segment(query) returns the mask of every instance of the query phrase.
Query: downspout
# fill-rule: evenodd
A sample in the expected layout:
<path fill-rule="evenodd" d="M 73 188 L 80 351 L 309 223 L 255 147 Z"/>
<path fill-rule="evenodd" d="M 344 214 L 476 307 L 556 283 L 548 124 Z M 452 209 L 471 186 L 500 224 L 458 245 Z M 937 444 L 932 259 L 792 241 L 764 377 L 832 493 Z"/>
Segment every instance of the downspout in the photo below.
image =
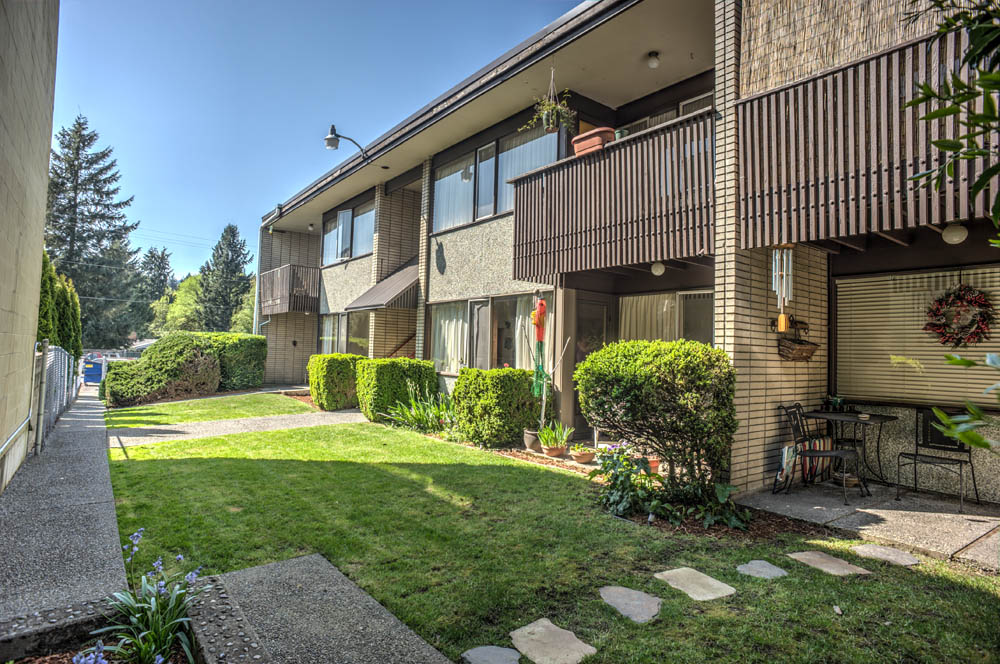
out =
<path fill-rule="evenodd" d="M 282 215 L 283 206 L 279 203 L 268 217 L 264 219 L 258 236 L 258 244 L 257 251 L 258 267 L 255 279 L 256 283 L 252 329 L 252 334 L 259 334 L 259 328 L 271 320 L 269 319 L 259 324 L 259 303 L 261 278 L 260 280 L 262 258 L 260 253 L 262 234 L 266 228 L 271 233 L 271 227 Z"/>

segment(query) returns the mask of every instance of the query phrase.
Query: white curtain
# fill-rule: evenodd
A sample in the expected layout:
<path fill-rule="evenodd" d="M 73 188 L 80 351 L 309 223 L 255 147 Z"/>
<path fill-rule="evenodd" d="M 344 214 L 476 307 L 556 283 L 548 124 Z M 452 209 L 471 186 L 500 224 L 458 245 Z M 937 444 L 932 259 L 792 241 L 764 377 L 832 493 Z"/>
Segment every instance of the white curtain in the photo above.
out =
<path fill-rule="evenodd" d="M 334 352 L 334 341 L 336 337 L 336 325 L 338 321 L 338 317 L 336 314 L 322 315 L 322 329 L 320 339 L 320 354 L 329 354 Z"/>
<path fill-rule="evenodd" d="M 435 178 L 433 194 L 433 230 L 439 231 L 472 221 L 475 188 L 474 187 L 474 169 L 473 154 L 471 153 L 454 161 L 437 168 L 435 172 Z"/>
<path fill-rule="evenodd" d="M 457 373 L 461 367 L 468 336 L 467 309 L 468 304 L 464 301 L 458 302 L 432 305 L 430 310 L 432 347 L 431 356 L 437 371 L 448 373 Z"/>
<path fill-rule="evenodd" d="M 373 201 L 354 209 L 353 228 L 353 239 L 352 256 L 361 256 L 372 252 L 373 248 L 375 213 Z"/>
<path fill-rule="evenodd" d="M 619 301 L 619 336 L 621 340 L 660 339 L 667 341 L 675 340 L 679 337 L 677 322 L 677 293 L 660 293 L 648 295 L 622 296 Z"/>
<path fill-rule="evenodd" d="M 502 138 L 499 143 L 497 213 L 512 210 L 514 189 L 507 181 L 519 175 L 554 162 L 557 157 L 558 133 L 546 134 L 540 125 L 532 129 Z"/>

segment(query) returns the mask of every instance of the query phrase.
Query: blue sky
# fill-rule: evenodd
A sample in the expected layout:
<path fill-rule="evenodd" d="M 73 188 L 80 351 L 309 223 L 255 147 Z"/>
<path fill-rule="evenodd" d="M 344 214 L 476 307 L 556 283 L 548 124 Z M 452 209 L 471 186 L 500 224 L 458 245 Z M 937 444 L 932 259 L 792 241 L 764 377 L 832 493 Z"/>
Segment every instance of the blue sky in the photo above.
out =
<path fill-rule="evenodd" d="M 100 146 L 113 145 L 122 175 L 122 194 L 135 196 L 129 218 L 143 222 L 133 237 L 134 246 L 167 246 L 178 278 L 205 262 L 225 223 L 236 223 L 252 251 L 256 249 L 256 230 L 262 215 L 347 156 L 352 150 L 325 151 L 322 140 L 331 122 L 364 145 L 444 91 L 577 4 L 577 0 L 367 0 L 354 2 L 305 0 L 62 0 L 54 118 L 54 133 L 81 112 L 101 135 Z"/>

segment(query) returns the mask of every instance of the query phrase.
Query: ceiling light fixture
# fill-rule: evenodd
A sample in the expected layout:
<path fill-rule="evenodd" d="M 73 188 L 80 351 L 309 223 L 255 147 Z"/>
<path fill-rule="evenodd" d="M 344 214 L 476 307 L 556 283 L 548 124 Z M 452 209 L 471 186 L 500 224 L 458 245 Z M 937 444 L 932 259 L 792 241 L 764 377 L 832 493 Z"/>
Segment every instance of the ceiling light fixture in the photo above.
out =
<path fill-rule="evenodd" d="M 661 276 L 665 273 L 666 267 L 662 262 L 656 261 L 651 266 L 651 273 L 655 276 Z"/>
<path fill-rule="evenodd" d="M 945 243 L 952 245 L 960 244 L 966 240 L 969 232 L 967 228 L 960 223 L 950 223 L 945 227 L 941 233 L 942 238 Z"/>
<path fill-rule="evenodd" d="M 647 55 L 646 62 L 647 66 L 651 69 L 656 69 L 660 66 L 659 51 L 650 51 Z"/>
<path fill-rule="evenodd" d="M 309 223 L 307 227 L 309 232 L 315 231 L 314 230 L 315 227 L 313 223 Z"/>

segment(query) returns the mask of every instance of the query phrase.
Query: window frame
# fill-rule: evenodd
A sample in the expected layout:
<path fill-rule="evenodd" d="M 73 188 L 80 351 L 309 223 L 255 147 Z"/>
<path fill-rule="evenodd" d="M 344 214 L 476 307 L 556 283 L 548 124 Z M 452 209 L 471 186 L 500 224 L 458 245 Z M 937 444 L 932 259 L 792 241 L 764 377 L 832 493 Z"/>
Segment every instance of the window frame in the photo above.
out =
<path fill-rule="evenodd" d="M 349 200 L 340 206 L 326 210 L 321 221 L 321 245 L 320 249 L 322 268 L 333 266 L 355 259 L 372 255 L 374 251 L 374 236 L 378 221 L 377 216 L 373 218 L 372 229 L 373 242 L 372 249 L 364 253 L 355 255 L 354 240 L 355 220 L 358 216 L 357 210 L 368 205 L 372 205 L 371 213 L 375 216 L 374 197 L 370 195 L 365 195 Z M 327 225 L 336 222 L 338 226 L 338 233 L 343 233 L 339 228 L 340 218 L 343 212 L 351 212 L 349 223 L 350 227 L 348 234 L 349 239 L 346 256 L 335 257 L 332 262 L 325 262 L 325 254 L 327 246 Z M 341 254 L 345 249 L 341 247 Z"/>

